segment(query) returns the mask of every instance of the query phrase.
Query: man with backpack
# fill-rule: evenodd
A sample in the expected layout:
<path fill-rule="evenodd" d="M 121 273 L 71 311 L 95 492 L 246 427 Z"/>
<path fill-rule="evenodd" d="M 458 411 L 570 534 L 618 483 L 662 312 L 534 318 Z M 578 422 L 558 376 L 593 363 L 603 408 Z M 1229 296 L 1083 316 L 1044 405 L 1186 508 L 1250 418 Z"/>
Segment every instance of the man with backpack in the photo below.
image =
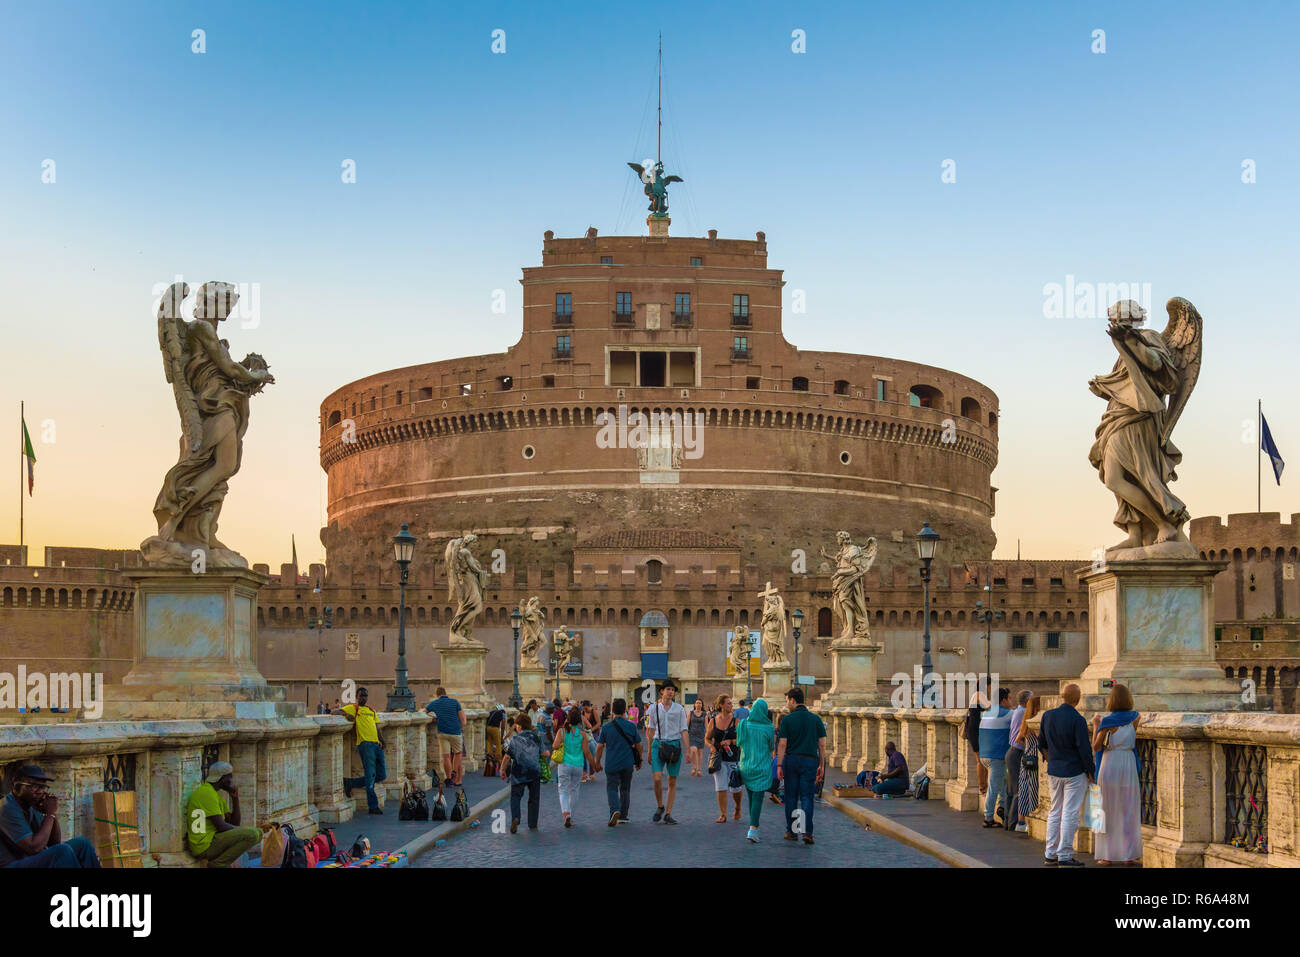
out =
<path fill-rule="evenodd" d="M 597 738 L 598 744 L 595 756 L 597 765 L 603 766 L 606 774 L 606 789 L 610 812 L 609 827 L 629 823 L 630 797 L 633 772 L 641 767 L 642 761 L 639 732 L 635 725 L 626 718 L 627 705 L 625 699 L 619 698 L 612 702 L 612 718 L 604 723 Z M 607 748 L 609 753 L 608 758 L 603 757 Z"/>
<path fill-rule="evenodd" d="M 540 807 L 542 740 L 526 713 L 520 712 L 515 717 L 513 723 L 515 734 L 507 741 L 502 766 L 502 776 L 507 777 L 511 784 L 511 834 L 516 833 L 521 820 L 521 805 L 524 792 L 528 791 L 528 828 L 537 830 Z"/>

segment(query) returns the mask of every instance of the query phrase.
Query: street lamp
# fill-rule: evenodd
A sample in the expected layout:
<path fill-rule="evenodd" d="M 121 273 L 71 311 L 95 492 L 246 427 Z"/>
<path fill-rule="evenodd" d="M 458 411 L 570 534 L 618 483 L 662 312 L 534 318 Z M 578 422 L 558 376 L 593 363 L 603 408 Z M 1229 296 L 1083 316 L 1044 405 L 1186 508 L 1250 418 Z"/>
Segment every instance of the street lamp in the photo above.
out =
<path fill-rule="evenodd" d="M 985 686 L 991 690 L 991 626 L 994 619 L 1003 616 L 1003 612 L 989 608 L 985 609 L 982 601 L 977 601 L 975 612 L 972 617 L 976 621 L 986 625 L 986 634 L 983 638 L 986 642 L 986 671 Z M 984 589 L 988 594 L 991 606 L 992 602 L 991 585 L 992 587 L 991 572 L 986 574 L 989 580 Z"/>
<path fill-rule="evenodd" d="M 332 616 L 332 607 L 327 605 L 323 610 L 323 616 L 311 616 L 306 624 L 309 629 L 322 629 L 318 643 L 318 706 L 323 703 L 322 691 L 323 679 L 323 659 L 327 649 L 324 645 L 323 629 L 333 629 Z M 319 593 L 320 589 L 316 587 L 315 592 Z"/>
<path fill-rule="evenodd" d="M 395 560 L 400 568 L 400 587 L 398 653 L 395 687 L 388 697 L 386 711 L 415 711 L 415 703 L 413 695 L 407 686 L 407 667 L 405 657 L 405 590 L 416 539 L 409 531 L 408 525 L 403 523 L 400 532 L 392 539 Z"/>
<path fill-rule="evenodd" d="M 793 622 L 793 634 L 795 675 L 794 684 L 799 685 L 799 661 L 800 641 L 804 614 L 801 609 L 796 608 L 792 616 Z"/>
<path fill-rule="evenodd" d="M 512 612 L 510 616 L 514 639 L 514 672 L 513 691 L 509 701 L 511 708 L 518 710 L 522 709 L 523 702 L 520 691 L 518 670 L 519 654 L 520 623 L 523 617 L 517 607 Z"/>
<path fill-rule="evenodd" d="M 916 538 L 917 554 L 922 563 L 921 574 L 924 590 L 923 672 L 920 707 L 925 707 L 932 679 L 930 619 L 930 590 L 931 564 L 936 554 L 941 536 L 930 527 L 926 520 Z"/>

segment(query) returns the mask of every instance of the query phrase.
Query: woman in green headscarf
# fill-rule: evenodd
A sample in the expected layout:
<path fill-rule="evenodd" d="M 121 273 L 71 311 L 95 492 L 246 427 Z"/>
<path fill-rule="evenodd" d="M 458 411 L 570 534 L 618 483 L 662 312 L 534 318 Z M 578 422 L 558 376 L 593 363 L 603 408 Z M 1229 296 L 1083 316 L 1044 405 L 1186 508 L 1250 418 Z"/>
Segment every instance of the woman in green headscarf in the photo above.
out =
<path fill-rule="evenodd" d="M 759 843 L 759 821 L 764 798 L 771 785 L 772 758 L 775 752 L 775 732 L 766 701 L 759 697 L 753 704 L 748 716 L 738 723 L 737 737 L 740 753 L 739 770 L 748 795 L 749 821 L 747 840 L 752 843 Z"/>

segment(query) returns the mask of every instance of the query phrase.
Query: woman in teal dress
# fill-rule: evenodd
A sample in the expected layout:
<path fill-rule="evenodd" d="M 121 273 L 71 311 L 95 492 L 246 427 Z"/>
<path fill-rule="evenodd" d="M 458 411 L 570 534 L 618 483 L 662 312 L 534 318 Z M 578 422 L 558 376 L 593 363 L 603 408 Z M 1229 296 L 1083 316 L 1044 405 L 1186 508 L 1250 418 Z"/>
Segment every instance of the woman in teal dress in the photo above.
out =
<path fill-rule="evenodd" d="M 764 797 L 772 782 L 772 761 L 775 751 L 775 732 L 766 701 L 760 697 L 754 703 L 747 717 L 739 722 L 737 730 L 737 739 L 740 751 L 739 771 L 748 795 L 749 821 L 747 840 L 751 843 L 759 843 L 759 823 Z"/>

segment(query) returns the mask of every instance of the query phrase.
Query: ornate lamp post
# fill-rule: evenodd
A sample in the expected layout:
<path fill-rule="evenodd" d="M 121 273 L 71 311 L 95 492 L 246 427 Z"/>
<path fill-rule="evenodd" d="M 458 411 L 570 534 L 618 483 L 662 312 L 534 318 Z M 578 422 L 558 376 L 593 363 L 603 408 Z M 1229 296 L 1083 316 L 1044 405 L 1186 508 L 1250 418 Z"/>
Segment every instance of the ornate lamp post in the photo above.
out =
<path fill-rule="evenodd" d="M 746 702 L 752 702 L 752 668 L 750 662 L 752 655 L 752 646 L 750 642 L 749 627 L 744 625 L 745 643 L 746 691 Z M 742 626 L 738 623 L 736 627 L 738 631 Z"/>
<path fill-rule="evenodd" d="M 973 619 L 986 625 L 986 633 L 984 637 L 986 644 L 986 674 L 985 685 L 991 693 L 991 627 L 993 620 L 1003 615 L 1002 611 L 995 610 L 991 607 L 985 609 L 982 601 L 977 601 Z M 986 569 L 987 582 L 984 587 L 990 599 L 990 607 L 992 603 L 991 586 L 992 588 L 991 567 Z"/>
<path fill-rule="evenodd" d="M 416 539 L 409 531 L 408 525 L 403 523 L 400 532 L 392 539 L 395 559 L 400 569 L 400 589 L 398 655 L 394 690 L 388 696 L 386 711 L 415 711 L 415 703 L 413 695 L 407 685 L 407 667 L 405 657 L 405 590 Z"/>
<path fill-rule="evenodd" d="M 930 527 L 929 522 L 925 521 L 922 529 L 916 536 L 917 554 L 922 563 L 921 574 L 924 591 L 923 671 L 921 698 L 918 706 L 925 707 L 932 679 L 930 619 L 930 590 L 931 564 L 937 551 L 941 536 Z"/>
<path fill-rule="evenodd" d="M 321 629 L 320 638 L 318 645 L 318 704 L 323 704 L 322 690 L 323 680 L 323 659 L 327 649 L 324 644 L 323 629 L 332 629 L 332 606 L 324 606 L 322 616 L 314 616 L 308 619 L 307 625 L 308 629 Z M 314 590 L 319 594 L 319 588 Z"/>
<path fill-rule="evenodd" d="M 795 671 L 795 685 L 797 686 L 799 682 L 799 659 L 800 643 L 804 614 L 801 609 L 796 608 L 792 616 L 793 624 L 794 661 Z"/>
<path fill-rule="evenodd" d="M 514 670 L 513 691 L 509 701 L 510 707 L 516 710 L 522 709 L 523 703 L 520 691 L 518 670 L 519 656 L 520 623 L 523 618 L 517 607 L 512 612 L 510 616 L 514 639 Z"/>

